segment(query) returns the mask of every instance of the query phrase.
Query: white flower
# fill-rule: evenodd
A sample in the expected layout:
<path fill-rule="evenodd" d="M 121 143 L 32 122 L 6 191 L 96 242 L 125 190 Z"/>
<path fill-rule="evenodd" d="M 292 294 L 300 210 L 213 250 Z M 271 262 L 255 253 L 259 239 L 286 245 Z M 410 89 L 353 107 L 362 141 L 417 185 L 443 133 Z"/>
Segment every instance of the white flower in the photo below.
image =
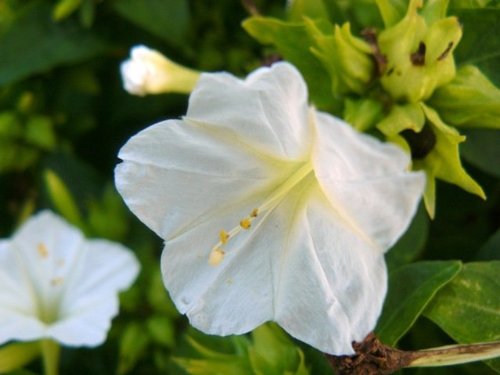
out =
<path fill-rule="evenodd" d="M 127 249 L 119 244 L 103 240 L 85 240 L 80 231 L 70 225 L 57 216 L 48 211 L 44 211 L 26 221 L 10 240 L 0 240 L 0 344 L 13 340 L 28 341 L 42 339 L 52 339 L 64 345 L 73 346 L 95 346 L 104 342 L 111 320 L 118 312 L 118 291 L 128 288 L 137 276 L 140 267 L 133 254 Z"/>
<path fill-rule="evenodd" d="M 244 333 L 267 321 L 275 321 L 293 336 L 325 352 L 339 355 L 353 353 L 351 342 L 362 340 L 375 326 L 386 292 L 386 269 L 383 254 L 406 229 L 414 213 L 424 187 L 424 174 L 408 172 L 409 157 L 396 147 L 355 131 L 348 125 L 330 115 L 308 106 L 306 86 L 299 72 L 288 63 L 278 63 L 269 68 L 260 68 L 243 81 L 225 73 L 202 75 L 190 98 L 187 114 L 182 120 L 171 120 L 151 126 L 130 139 L 118 155 L 124 161 L 116 167 L 115 180 L 119 191 L 130 208 L 143 222 L 166 241 L 161 263 L 165 284 L 179 310 L 188 316 L 193 326 L 207 333 L 223 335 Z"/>
<path fill-rule="evenodd" d="M 184 67 L 173 62 L 157 51 L 144 46 L 135 46 L 130 53 L 130 59 L 123 62 L 120 67 L 123 83 L 125 90 L 132 94 L 142 96 L 149 94 L 155 94 L 172 92 L 179 93 L 190 93 L 199 78 L 200 73 Z"/>

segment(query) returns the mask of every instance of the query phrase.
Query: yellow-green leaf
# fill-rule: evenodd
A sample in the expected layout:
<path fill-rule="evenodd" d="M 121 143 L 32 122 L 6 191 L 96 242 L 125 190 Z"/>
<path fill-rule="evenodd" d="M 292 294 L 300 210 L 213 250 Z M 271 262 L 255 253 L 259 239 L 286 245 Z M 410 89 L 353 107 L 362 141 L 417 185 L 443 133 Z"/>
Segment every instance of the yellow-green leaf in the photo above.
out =
<path fill-rule="evenodd" d="M 28 342 L 26 343 L 14 343 L 8 344 L 0 348 L 0 373 L 4 373 L 9 372 L 15 370 L 24 366 L 35 358 L 40 354 L 40 346 L 39 342 Z"/>
<path fill-rule="evenodd" d="M 55 207 L 61 214 L 65 218 L 70 222 L 81 228 L 84 228 L 84 224 L 80 213 L 76 203 L 67 187 L 61 179 L 51 170 L 47 169 L 44 174 L 45 183 L 50 197 Z"/>

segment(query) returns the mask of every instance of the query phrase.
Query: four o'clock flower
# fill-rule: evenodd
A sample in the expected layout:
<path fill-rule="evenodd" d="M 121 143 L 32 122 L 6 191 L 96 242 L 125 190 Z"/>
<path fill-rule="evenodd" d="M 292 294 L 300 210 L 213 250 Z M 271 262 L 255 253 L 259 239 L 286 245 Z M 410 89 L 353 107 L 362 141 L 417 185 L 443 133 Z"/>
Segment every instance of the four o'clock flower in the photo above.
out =
<path fill-rule="evenodd" d="M 43 339 L 49 339 L 68 346 L 95 346 L 104 342 L 111 320 L 118 312 L 118 292 L 129 287 L 138 274 L 139 265 L 134 255 L 122 245 L 104 240 L 85 240 L 80 231 L 49 211 L 44 211 L 31 218 L 22 225 L 12 238 L 0 241 L 0 344 L 11 340 L 28 341 Z"/>
<path fill-rule="evenodd" d="M 130 93 L 135 95 L 142 96 L 149 94 L 174 93 L 190 93 L 199 78 L 200 73 L 177 64 L 167 58 L 159 52 L 144 46 L 140 45 L 132 48 L 130 52 L 130 58 L 122 63 L 120 69 L 124 88 Z"/>
<path fill-rule="evenodd" d="M 409 156 L 400 149 L 358 132 L 344 122 L 309 105 L 306 85 L 299 72 L 289 63 L 278 63 L 269 68 L 260 68 L 243 80 L 226 73 L 203 74 L 191 95 L 186 116 L 179 120 L 170 120 L 151 126 L 130 139 L 118 155 L 123 161 L 115 170 L 116 184 L 127 205 L 143 222 L 165 240 L 162 264 L 164 282 L 179 310 L 187 315 L 194 326 L 208 333 L 222 335 L 245 333 L 267 321 L 275 321 L 292 335 L 324 352 L 339 355 L 353 353 L 351 342 L 362 340 L 375 326 L 386 292 L 387 273 L 383 255 L 407 228 L 414 214 L 425 184 L 423 172 L 408 172 Z"/>

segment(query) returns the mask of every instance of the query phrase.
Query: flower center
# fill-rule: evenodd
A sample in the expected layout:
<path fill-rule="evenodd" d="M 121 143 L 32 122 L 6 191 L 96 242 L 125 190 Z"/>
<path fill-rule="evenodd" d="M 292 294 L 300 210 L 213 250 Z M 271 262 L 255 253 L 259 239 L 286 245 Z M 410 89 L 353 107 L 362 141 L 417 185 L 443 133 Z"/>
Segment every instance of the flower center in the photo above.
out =
<path fill-rule="evenodd" d="M 225 245 L 233 238 L 242 231 L 251 229 L 253 223 L 261 214 L 274 209 L 281 201 L 296 185 L 310 174 L 313 170 L 312 164 L 307 162 L 298 169 L 282 184 L 276 189 L 272 193 L 258 208 L 254 208 L 249 214 L 249 215 L 243 218 L 237 226 L 228 231 L 222 229 L 219 234 L 219 240 L 216 245 L 212 248 L 208 261 L 210 265 L 215 266 L 221 263 L 225 255 L 224 245 Z"/>
<path fill-rule="evenodd" d="M 38 254 L 40 261 L 44 263 L 42 266 L 48 277 L 46 280 L 34 280 L 34 285 L 38 307 L 38 318 L 45 323 L 50 324 L 57 320 L 58 316 L 58 309 L 61 289 L 60 288 L 64 282 L 64 278 L 61 276 L 57 276 L 64 264 L 64 259 L 54 259 L 54 255 L 43 242 L 37 244 L 36 251 Z"/>

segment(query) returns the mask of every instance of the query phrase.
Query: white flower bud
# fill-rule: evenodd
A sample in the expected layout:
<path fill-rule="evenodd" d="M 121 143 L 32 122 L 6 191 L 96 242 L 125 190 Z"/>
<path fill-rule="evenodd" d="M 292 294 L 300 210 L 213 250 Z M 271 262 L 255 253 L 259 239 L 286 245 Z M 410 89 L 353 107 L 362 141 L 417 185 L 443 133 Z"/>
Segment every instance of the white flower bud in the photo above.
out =
<path fill-rule="evenodd" d="M 130 93 L 135 95 L 142 96 L 149 94 L 174 93 L 190 93 L 198 80 L 200 73 L 177 64 L 168 59 L 158 51 L 149 48 L 145 46 L 136 46 L 131 49 L 130 58 L 122 63 L 120 68 L 124 89 Z"/>

